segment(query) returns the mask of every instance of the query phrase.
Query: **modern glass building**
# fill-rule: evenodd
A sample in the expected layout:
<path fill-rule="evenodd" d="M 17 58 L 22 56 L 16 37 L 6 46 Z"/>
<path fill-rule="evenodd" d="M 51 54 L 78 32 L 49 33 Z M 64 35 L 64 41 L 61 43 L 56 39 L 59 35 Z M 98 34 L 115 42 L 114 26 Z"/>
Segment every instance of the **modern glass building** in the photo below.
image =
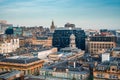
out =
<path fill-rule="evenodd" d="M 22 36 L 23 31 L 22 27 L 13 27 L 15 37 L 16 36 Z"/>
<path fill-rule="evenodd" d="M 53 46 L 58 48 L 58 50 L 62 48 L 68 47 L 70 43 L 70 35 L 73 34 L 75 35 L 75 39 L 76 47 L 80 49 L 85 50 L 85 36 L 86 38 L 85 34 L 84 30 L 83 30 L 80 28 L 59 28 L 55 30 L 53 34 L 53 41 L 52 39 L 53 43 L 52 41 Z"/>

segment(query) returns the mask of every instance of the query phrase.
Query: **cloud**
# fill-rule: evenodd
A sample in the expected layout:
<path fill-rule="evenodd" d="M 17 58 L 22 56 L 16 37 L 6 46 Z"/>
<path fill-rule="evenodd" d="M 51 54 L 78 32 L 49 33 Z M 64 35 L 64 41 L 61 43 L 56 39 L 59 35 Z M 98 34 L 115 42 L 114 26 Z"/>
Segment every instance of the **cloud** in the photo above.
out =
<path fill-rule="evenodd" d="M 101 22 L 100 23 L 104 22 L 102 20 L 106 19 L 103 24 L 105 24 L 105 21 L 108 24 L 107 20 L 111 22 L 109 19 L 113 19 L 113 20 L 113 24 L 117 24 L 116 21 L 120 19 L 120 15 L 119 17 L 120 11 L 120 0 L 0 0 L 0 18 L 9 19 L 7 20 L 14 21 L 18 21 L 17 23 L 21 22 L 22 23 L 32 24 L 32 22 L 36 23 L 40 21 L 44 23 L 49 20 L 54 19 L 56 19 L 56 21 L 61 21 L 61 25 L 62 23 L 63 25 L 62 21 L 66 22 L 73 21 L 75 23 L 79 24 L 79 20 L 81 23 L 83 19 L 84 23 L 83 24 L 91 23 L 92 26 L 96 20 L 96 24 L 97 23 Z M 59 26 L 60 24 L 60 23 L 58 24 Z M 24 18 L 24 22 L 23 20 Z"/>

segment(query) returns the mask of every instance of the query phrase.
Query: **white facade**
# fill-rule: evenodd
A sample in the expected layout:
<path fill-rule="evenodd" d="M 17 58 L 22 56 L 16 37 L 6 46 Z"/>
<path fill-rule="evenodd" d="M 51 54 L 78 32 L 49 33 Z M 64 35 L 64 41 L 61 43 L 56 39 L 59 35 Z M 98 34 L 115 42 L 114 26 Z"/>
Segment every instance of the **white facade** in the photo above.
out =
<path fill-rule="evenodd" d="M 110 53 L 106 53 L 102 54 L 102 62 L 109 61 L 110 59 Z"/>
<path fill-rule="evenodd" d="M 4 41 L 0 43 L 0 53 L 9 53 L 15 51 L 18 47 L 19 49 L 19 39 L 18 38 L 16 39 L 12 39 L 9 41 Z"/>
<path fill-rule="evenodd" d="M 57 48 L 51 48 L 51 49 L 38 52 L 38 56 L 36 56 L 40 59 L 43 59 L 47 58 L 48 55 L 53 53 L 57 52 Z"/>

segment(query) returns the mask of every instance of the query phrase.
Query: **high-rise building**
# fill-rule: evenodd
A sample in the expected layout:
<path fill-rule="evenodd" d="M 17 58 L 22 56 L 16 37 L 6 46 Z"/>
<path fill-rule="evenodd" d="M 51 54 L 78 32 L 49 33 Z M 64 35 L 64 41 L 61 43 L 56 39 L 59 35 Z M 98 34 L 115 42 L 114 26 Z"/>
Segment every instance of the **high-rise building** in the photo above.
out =
<path fill-rule="evenodd" d="M 58 28 L 54 31 L 53 36 L 53 42 L 52 42 L 54 47 L 57 47 L 59 49 L 64 48 L 69 46 L 70 42 L 70 37 L 72 33 L 74 35 L 71 37 L 75 37 L 75 44 L 77 48 L 84 50 L 85 48 L 85 36 L 86 38 L 85 34 L 84 30 L 83 30 L 80 28 Z"/>

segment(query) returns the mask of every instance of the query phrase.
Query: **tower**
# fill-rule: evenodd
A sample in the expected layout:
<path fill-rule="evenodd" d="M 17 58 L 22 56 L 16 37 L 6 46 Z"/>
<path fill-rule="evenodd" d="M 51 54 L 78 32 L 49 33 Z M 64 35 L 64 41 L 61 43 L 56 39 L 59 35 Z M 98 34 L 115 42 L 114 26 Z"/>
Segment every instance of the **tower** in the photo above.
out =
<path fill-rule="evenodd" d="M 52 21 L 52 23 L 50 27 L 50 32 L 52 32 L 53 33 L 55 29 L 54 21 Z"/>
<path fill-rule="evenodd" d="M 72 48 L 76 48 L 75 39 L 75 38 L 74 34 L 71 34 L 70 39 L 70 47 Z"/>

